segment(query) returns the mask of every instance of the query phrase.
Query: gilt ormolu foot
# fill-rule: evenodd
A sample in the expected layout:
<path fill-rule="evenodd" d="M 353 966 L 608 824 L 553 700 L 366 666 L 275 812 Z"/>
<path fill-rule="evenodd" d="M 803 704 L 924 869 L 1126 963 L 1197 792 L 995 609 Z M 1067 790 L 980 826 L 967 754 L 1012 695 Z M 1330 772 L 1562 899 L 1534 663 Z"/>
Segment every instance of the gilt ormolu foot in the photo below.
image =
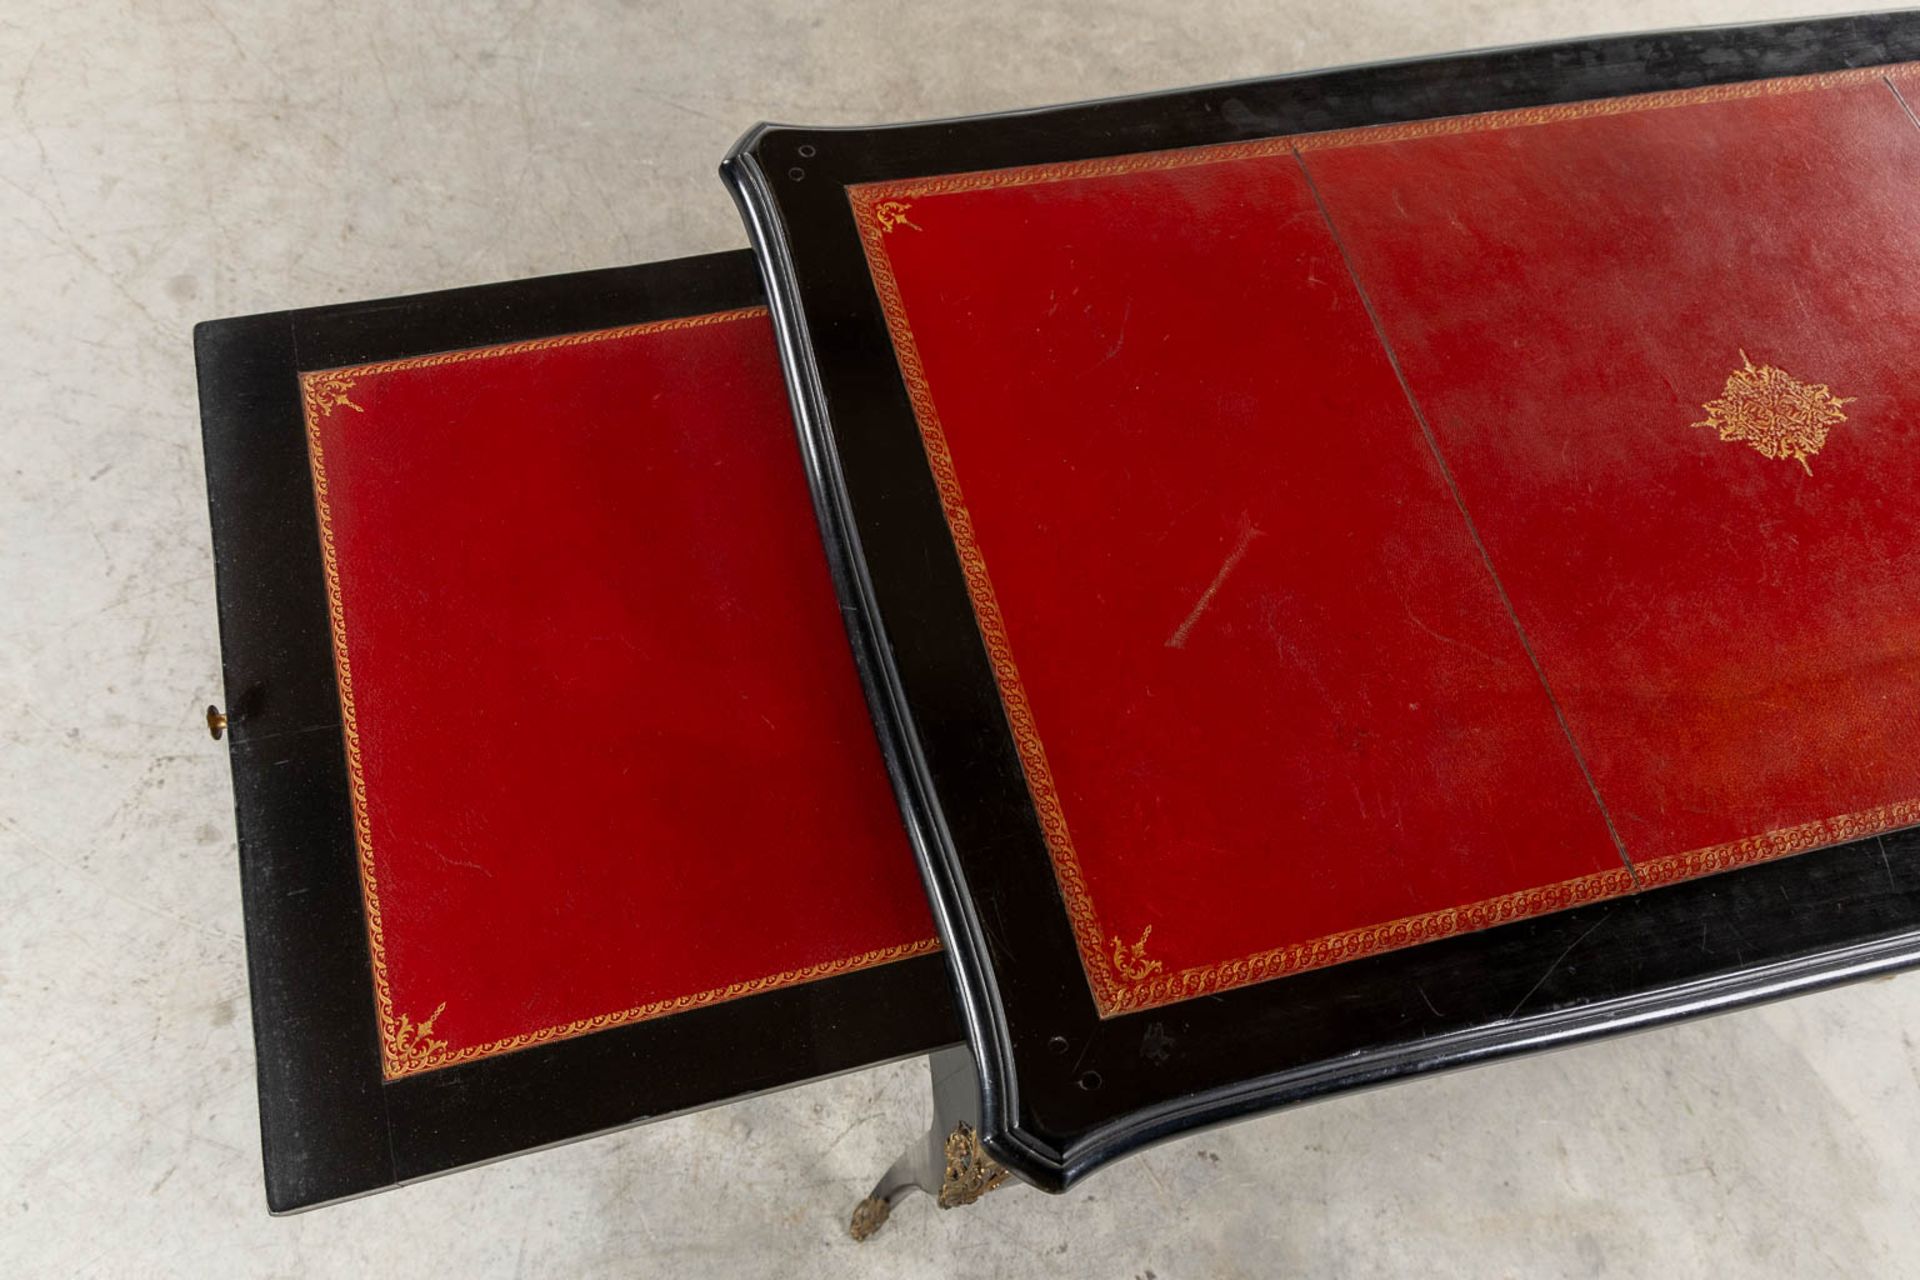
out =
<path fill-rule="evenodd" d="M 957 1107 L 972 1102 L 972 1062 L 964 1047 L 934 1053 L 930 1061 L 934 1087 L 935 1123 L 926 1136 L 906 1150 L 854 1210 L 849 1230 L 856 1242 L 866 1240 L 885 1223 L 894 1206 L 916 1190 L 925 1190 L 942 1210 L 969 1204 L 1011 1179 L 1011 1174 L 983 1150 L 971 1122 L 954 1116 Z"/>
<path fill-rule="evenodd" d="M 894 1204 L 915 1190 L 926 1190 L 935 1197 L 938 1208 L 947 1209 L 968 1205 L 1009 1180 L 1011 1174 L 984 1152 L 971 1126 L 961 1121 L 941 1142 L 936 1129 L 902 1156 L 853 1212 L 849 1230 L 856 1241 L 863 1241 L 885 1224 Z M 929 1148 L 939 1141 L 942 1161 L 936 1184 L 930 1167 Z"/>

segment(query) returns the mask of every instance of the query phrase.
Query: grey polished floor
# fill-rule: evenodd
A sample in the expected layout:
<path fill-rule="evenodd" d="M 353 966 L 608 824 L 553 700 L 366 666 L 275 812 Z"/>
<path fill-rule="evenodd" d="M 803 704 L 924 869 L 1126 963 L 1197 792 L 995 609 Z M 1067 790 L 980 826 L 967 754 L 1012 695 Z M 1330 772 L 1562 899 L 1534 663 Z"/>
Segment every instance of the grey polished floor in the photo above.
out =
<path fill-rule="evenodd" d="M 906 1063 L 497 1165 L 290 1220 L 264 1214 L 226 761 L 196 719 L 218 688 L 218 657 L 188 329 L 201 318 L 676 256 L 745 243 L 713 166 L 753 120 L 848 123 L 971 112 L 1402 55 L 1602 31 L 1778 16 L 1850 3 L 1345 3 L 1017 0 L 988 4 L 331 4 L 9 0 L 0 10 L 0 884 L 0 1271 L 7 1275 L 224 1275 L 1155 1276 L 1910 1275 L 1920 1271 L 1920 979 L 1899 979 L 1551 1057 L 1397 1087 L 1174 1143 L 1113 1169 L 1061 1200 L 1015 1188 L 955 1214 L 913 1203 L 863 1248 L 845 1238 L 846 1210 L 923 1120 L 921 1068 Z"/>

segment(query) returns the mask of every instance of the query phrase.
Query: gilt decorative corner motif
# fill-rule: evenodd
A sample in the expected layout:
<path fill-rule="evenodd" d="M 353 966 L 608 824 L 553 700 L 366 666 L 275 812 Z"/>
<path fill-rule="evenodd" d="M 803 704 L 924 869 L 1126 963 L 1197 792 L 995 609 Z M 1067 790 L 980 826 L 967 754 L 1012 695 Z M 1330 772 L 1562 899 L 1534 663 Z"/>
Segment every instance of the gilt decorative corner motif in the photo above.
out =
<path fill-rule="evenodd" d="M 336 408 L 345 407 L 357 412 L 365 411 L 349 398 L 355 383 L 354 374 L 341 371 L 308 374 L 304 380 L 304 387 L 309 406 L 317 418 L 327 418 Z"/>
<path fill-rule="evenodd" d="M 404 1014 L 399 1015 L 390 1050 L 396 1060 L 396 1065 L 409 1069 L 432 1065 L 447 1049 L 447 1041 L 432 1036 L 435 1024 L 447 1006 L 443 1000 L 428 1017 L 416 1024 Z"/>
<path fill-rule="evenodd" d="M 1742 349 L 1742 367 L 1729 374 L 1721 396 L 1702 405 L 1709 417 L 1690 425 L 1715 428 L 1722 441 L 1745 443 L 1764 456 L 1778 460 L 1793 459 L 1811 476 L 1808 459 L 1824 448 L 1831 426 L 1848 420 L 1839 407 L 1853 400 L 1835 396 L 1826 384 L 1809 384 L 1770 364 L 1755 365 Z"/>
<path fill-rule="evenodd" d="M 944 1142 L 945 1167 L 937 1200 L 939 1208 L 946 1209 L 968 1205 L 1005 1183 L 1010 1177 L 1010 1172 L 986 1153 L 972 1127 L 964 1122 L 959 1122 Z"/>
<path fill-rule="evenodd" d="M 1145 947 L 1153 928 L 1149 924 L 1143 931 L 1138 941 L 1130 945 L 1124 943 L 1118 935 L 1112 937 L 1112 964 L 1125 980 L 1136 983 L 1144 981 L 1163 968 L 1160 961 L 1145 957 Z"/>
<path fill-rule="evenodd" d="M 888 200 L 880 202 L 873 207 L 873 215 L 877 226 L 884 235 L 901 226 L 906 226 L 918 230 L 922 229 L 906 215 L 911 207 L 910 203 L 901 201 Z"/>

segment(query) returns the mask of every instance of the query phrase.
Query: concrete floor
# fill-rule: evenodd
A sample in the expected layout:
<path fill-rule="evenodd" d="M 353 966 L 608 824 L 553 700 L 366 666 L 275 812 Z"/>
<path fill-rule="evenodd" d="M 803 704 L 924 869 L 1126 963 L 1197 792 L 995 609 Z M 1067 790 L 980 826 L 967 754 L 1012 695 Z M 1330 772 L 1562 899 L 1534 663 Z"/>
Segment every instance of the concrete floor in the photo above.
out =
<path fill-rule="evenodd" d="M 1050 0 L 941 5 L 384 4 L 346 0 L 328 6 L 6 0 L 0 27 L 0 922 L 0 1274 L 969 1276 L 1892 1275 L 1920 1272 L 1920 979 L 1892 980 L 1676 1030 L 1354 1097 L 1175 1143 L 1111 1170 L 1062 1200 L 1016 1188 L 961 1214 L 912 1205 L 865 1248 L 845 1239 L 846 1210 L 923 1119 L 921 1068 L 902 1064 L 498 1165 L 290 1220 L 269 1219 L 262 1196 L 226 754 L 198 724 L 220 672 L 188 327 L 202 318 L 677 256 L 745 243 L 713 165 L 753 120 L 851 123 L 980 111 L 1364 60 L 1602 31 L 1779 16 L 1821 7 L 1812 0 L 1517 4 L 1139 0 L 1123 8 Z"/>

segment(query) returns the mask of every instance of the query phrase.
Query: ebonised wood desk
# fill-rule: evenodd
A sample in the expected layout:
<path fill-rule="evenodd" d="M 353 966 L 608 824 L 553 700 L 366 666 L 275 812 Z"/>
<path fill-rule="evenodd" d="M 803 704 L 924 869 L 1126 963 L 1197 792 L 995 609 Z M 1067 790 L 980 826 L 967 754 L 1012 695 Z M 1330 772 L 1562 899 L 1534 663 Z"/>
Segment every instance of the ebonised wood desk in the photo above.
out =
<path fill-rule="evenodd" d="M 952 1207 L 1016 1178 L 1056 1191 L 1147 1142 L 1319 1096 L 1890 972 L 1920 960 L 1920 595 L 1920 399 L 1909 374 L 1920 347 L 1920 17 L 1902 14 L 1568 42 L 890 129 L 755 128 L 724 165 L 756 251 L 211 323 L 196 332 L 227 692 L 208 722 L 232 749 L 269 1206 L 292 1211 L 559 1141 L 903 1056 L 931 1054 L 935 1121 L 855 1213 L 864 1237 L 915 1187 Z"/>

